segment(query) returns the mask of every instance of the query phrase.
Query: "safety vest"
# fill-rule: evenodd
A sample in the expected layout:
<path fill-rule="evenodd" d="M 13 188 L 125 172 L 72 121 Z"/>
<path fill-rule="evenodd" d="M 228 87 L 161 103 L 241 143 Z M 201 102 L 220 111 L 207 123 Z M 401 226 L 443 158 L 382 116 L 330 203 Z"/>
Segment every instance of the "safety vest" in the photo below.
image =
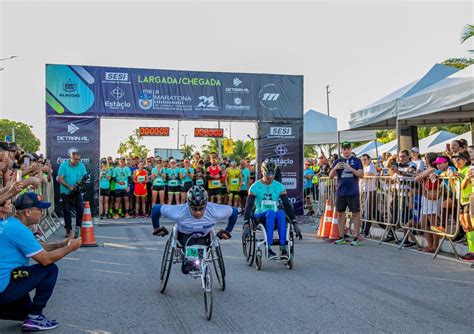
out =
<path fill-rule="evenodd" d="M 313 185 L 314 184 L 318 184 L 319 183 L 319 179 L 317 173 L 319 173 L 320 169 L 320 166 L 318 165 L 314 166 L 311 166 L 312 169 L 314 173 L 312 180 Z"/>

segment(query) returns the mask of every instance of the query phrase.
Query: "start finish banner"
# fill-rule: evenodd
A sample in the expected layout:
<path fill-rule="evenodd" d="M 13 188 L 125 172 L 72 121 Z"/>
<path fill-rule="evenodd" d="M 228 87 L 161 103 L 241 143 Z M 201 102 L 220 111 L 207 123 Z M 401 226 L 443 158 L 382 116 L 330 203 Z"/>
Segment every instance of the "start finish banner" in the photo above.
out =
<path fill-rule="evenodd" d="M 278 165 L 280 169 L 282 177 L 282 184 L 286 187 L 289 199 L 293 206 L 297 215 L 303 214 L 303 152 L 303 122 L 291 123 L 262 122 L 258 124 L 258 149 L 257 151 L 260 162 L 266 159 L 272 161 Z"/>
<path fill-rule="evenodd" d="M 207 72 L 161 70 L 48 64 L 46 68 L 46 105 L 47 115 L 62 116 L 110 117 L 114 118 L 127 117 L 180 119 L 206 119 L 263 120 L 290 120 L 303 119 L 303 76 L 235 73 Z"/>

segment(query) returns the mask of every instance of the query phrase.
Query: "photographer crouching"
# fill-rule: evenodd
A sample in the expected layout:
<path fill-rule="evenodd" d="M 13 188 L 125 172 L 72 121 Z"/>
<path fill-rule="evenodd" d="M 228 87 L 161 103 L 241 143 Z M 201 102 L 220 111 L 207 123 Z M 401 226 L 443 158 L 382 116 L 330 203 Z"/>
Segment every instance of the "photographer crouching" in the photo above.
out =
<path fill-rule="evenodd" d="M 85 165 L 81 161 L 81 157 L 79 152 L 75 151 L 70 153 L 70 159 L 63 162 L 59 167 L 57 180 L 60 184 L 60 188 L 66 232 L 66 238 L 71 237 L 72 235 L 72 222 L 71 209 L 74 208 L 76 215 L 76 221 L 74 238 L 78 238 L 80 233 L 80 229 L 82 225 L 83 210 L 83 202 L 82 191 L 87 173 Z"/>
<path fill-rule="evenodd" d="M 73 251 L 77 250 L 81 244 L 81 239 L 75 239 L 69 238 L 57 243 L 39 243 L 28 227 L 40 222 L 43 209 L 47 209 L 51 203 L 41 201 L 41 197 L 35 193 L 27 192 L 19 197 L 15 202 L 16 213 L 14 217 L 5 219 L 6 216 L 12 213 L 12 207 L 10 199 L 0 203 L 0 319 L 16 320 L 23 321 L 22 330 L 27 331 L 33 331 L 53 329 L 59 325 L 57 321 L 47 319 L 42 312 L 53 292 L 58 274 L 58 268 L 55 263 Z M 35 290 L 34 300 L 30 299 L 29 292 Z M 29 265 L 29 258 L 33 259 L 39 264 Z"/>

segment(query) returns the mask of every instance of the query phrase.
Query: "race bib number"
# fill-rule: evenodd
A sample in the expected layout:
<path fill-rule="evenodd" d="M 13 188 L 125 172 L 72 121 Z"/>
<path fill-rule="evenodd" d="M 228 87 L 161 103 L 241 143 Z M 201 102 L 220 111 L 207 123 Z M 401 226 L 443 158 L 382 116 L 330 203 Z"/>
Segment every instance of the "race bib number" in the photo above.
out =
<path fill-rule="evenodd" d="M 198 245 L 194 246 L 187 246 L 186 249 L 186 258 L 189 259 L 201 259 L 205 257 L 206 255 L 206 248 L 202 246 Z"/>
<path fill-rule="evenodd" d="M 218 180 L 213 180 L 212 182 L 211 180 L 211 185 L 215 187 L 217 187 L 221 186 L 221 182 Z"/>
<path fill-rule="evenodd" d="M 197 179 L 196 181 L 196 185 L 203 185 L 204 184 L 204 180 L 202 179 Z"/>
<path fill-rule="evenodd" d="M 234 179 L 236 178 L 232 179 L 231 180 L 231 185 L 239 185 L 239 179 Z"/>
<path fill-rule="evenodd" d="M 270 210 L 275 211 L 277 211 L 277 208 L 276 201 L 270 200 L 263 200 L 261 204 L 261 206 L 262 212 Z"/>
<path fill-rule="evenodd" d="M 137 178 L 138 182 L 144 182 L 145 180 L 145 176 L 138 176 Z"/>
<path fill-rule="evenodd" d="M 176 180 L 170 180 L 169 183 L 170 186 L 178 186 L 178 181 Z"/>

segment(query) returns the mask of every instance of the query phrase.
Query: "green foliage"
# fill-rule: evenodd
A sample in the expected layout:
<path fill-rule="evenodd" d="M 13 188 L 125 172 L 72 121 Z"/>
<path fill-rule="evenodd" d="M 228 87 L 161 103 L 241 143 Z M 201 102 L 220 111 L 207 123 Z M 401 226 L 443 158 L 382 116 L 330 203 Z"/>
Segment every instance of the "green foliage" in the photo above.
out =
<path fill-rule="evenodd" d="M 474 25 L 468 24 L 464 27 L 464 29 L 461 35 L 461 44 L 463 43 L 470 38 L 474 36 Z"/>
<path fill-rule="evenodd" d="M 249 140 L 249 141 L 238 140 L 234 142 L 233 152 L 230 158 L 233 160 L 240 161 L 240 160 L 248 158 L 253 159 L 255 158 L 255 151 L 254 142 Z"/>
<path fill-rule="evenodd" d="M 234 142 L 234 147 L 232 155 L 230 157 L 231 159 L 235 159 L 236 161 L 247 158 L 254 159 L 256 156 L 255 144 L 253 140 L 244 141 L 242 140 L 238 140 Z M 201 153 L 204 155 L 208 155 L 212 152 L 218 153 L 218 146 L 217 139 L 213 138 L 209 138 L 207 144 L 201 146 Z M 227 137 L 220 139 L 223 140 L 227 138 Z M 222 146 L 222 153 L 223 151 L 223 144 Z"/>
<path fill-rule="evenodd" d="M 474 58 L 451 58 L 442 62 L 442 64 L 454 67 L 461 69 L 463 69 L 470 65 L 474 64 Z"/>
<path fill-rule="evenodd" d="M 318 154 L 316 149 L 316 145 L 305 145 L 304 148 L 304 157 L 307 158 L 312 158 L 317 157 L 317 153 Z"/>
<path fill-rule="evenodd" d="M 34 128 L 27 124 L 21 122 L 17 122 L 6 119 L 0 119 L 0 136 L 2 141 L 4 140 L 6 135 L 12 135 L 12 129 L 15 128 L 15 142 L 20 145 L 25 152 L 35 152 L 39 150 L 40 145 L 40 141 L 33 133 L 31 129 Z"/>
<path fill-rule="evenodd" d="M 377 130 L 376 133 L 376 140 L 384 144 L 389 142 L 395 140 L 397 136 L 396 131 L 397 130 L 391 130 L 386 129 L 382 130 Z"/>
<path fill-rule="evenodd" d="M 184 158 L 191 158 L 192 155 L 196 147 L 197 146 L 190 144 L 192 145 L 184 144 L 182 145 L 181 146 L 181 153 L 182 153 Z"/>
<path fill-rule="evenodd" d="M 137 156 L 143 159 L 147 157 L 149 150 L 147 147 L 139 143 L 143 139 L 139 134 L 139 129 L 135 129 L 133 132 L 124 142 L 120 142 L 117 150 L 117 154 L 121 156 L 129 156 L 127 157 Z"/>

